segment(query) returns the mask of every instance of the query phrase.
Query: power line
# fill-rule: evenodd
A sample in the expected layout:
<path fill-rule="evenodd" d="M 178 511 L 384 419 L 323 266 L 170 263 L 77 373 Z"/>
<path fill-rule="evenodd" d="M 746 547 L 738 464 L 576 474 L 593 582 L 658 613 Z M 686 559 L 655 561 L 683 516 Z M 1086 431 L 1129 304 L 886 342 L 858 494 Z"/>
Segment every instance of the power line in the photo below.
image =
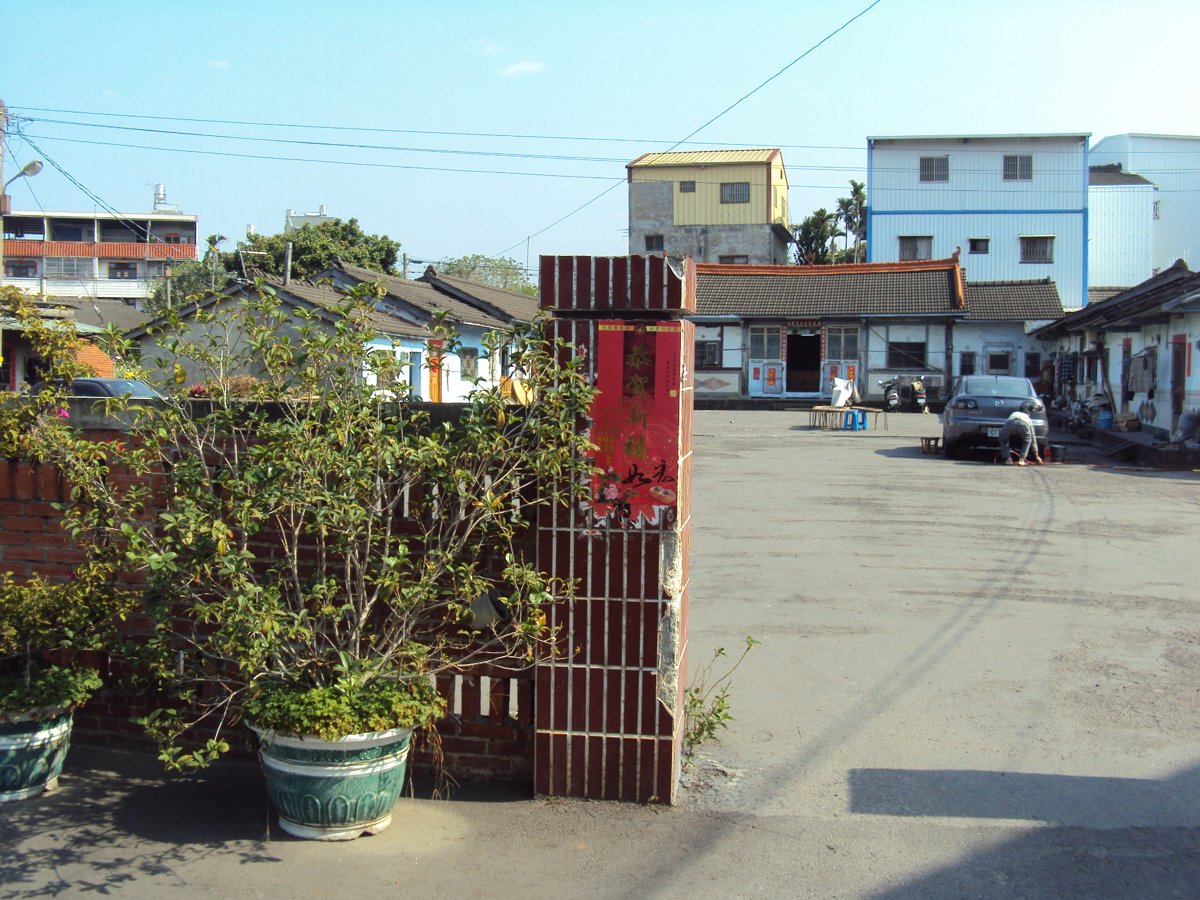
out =
<path fill-rule="evenodd" d="M 116 113 L 36 107 L 8 106 L 9 111 L 18 110 L 33 112 L 147 120 L 276 128 L 356 132 L 362 133 L 403 134 L 449 137 L 471 137 L 613 143 L 678 145 L 684 142 L 647 138 L 625 138 L 605 136 L 585 136 L 408 129 L 316 124 L 290 123 L 152 115 L 148 114 Z M 865 152 L 864 146 L 790 144 L 777 146 L 781 149 L 828 150 L 846 150 Z M 719 142 L 702 142 L 706 146 L 737 147 L 757 145 L 762 142 L 737 143 Z"/>
<path fill-rule="evenodd" d="M 613 163 L 625 163 L 625 158 L 598 157 L 508 152 L 476 151 L 459 149 L 406 147 L 389 145 L 333 142 L 223 134 L 137 127 L 84 122 L 75 122 L 59 119 L 25 118 L 27 122 L 145 133 L 235 141 L 351 149 L 379 150 L 394 152 L 428 153 L 544 160 Z"/>
<path fill-rule="evenodd" d="M 128 227 L 136 234 L 140 232 L 148 244 L 155 239 L 146 227 L 132 220 L 108 204 L 67 171 L 32 140 L 27 135 L 21 134 L 22 138 L 36 153 L 101 208 Z"/>
<path fill-rule="evenodd" d="M 510 170 L 484 170 L 464 168 L 423 166 L 393 163 L 357 161 L 240 153 L 229 151 L 214 151 L 185 148 L 156 146 L 37 135 L 42 140 L 121 148 L 150 150 L 160 152 L 261 160 L 312 163 L 353 167 L 445 172 L 451 173 L 496 175 L 606 181 L 614 180 L 613 176 L 514 171 Z"/>
<path fill-rule="evenodd" d="M 689 140 L 705 128 L 729 112 L 825 43 L 878 5 L 883 0 L 874 0 L 871 4 L 845 22 L 746 94 L 680 140 L 673 144 L 668 151 L 677 147 Z M 619 183 L 611 186 L 573 210 L 550 224 L 518 241 L 497 254 L 492 255 L 501 256 L 540 235 L 581 211 L 605 196 L 617 187 Z"/>

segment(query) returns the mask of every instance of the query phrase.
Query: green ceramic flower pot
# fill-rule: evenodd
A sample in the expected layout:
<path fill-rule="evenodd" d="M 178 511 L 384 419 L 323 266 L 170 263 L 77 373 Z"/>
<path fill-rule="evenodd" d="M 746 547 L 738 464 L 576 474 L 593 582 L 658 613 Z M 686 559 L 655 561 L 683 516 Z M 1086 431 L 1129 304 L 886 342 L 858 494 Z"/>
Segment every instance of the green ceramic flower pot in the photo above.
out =
<path fill-rule="evenodd" d="M 55 788 L 68 750 L 73 719 L 70 712 L 62 712 L 36 720 L 31 716 L 21 716 L 0 723 L 0 802 L 26 799 Z"/>
<path fill-rule="evenodd" d="M 351 840 L 363 834 L 377 834 L 390 824 L 392 811 L 404 781 L 412 729 L 395 729 L 383 732 L 353 735 L 334 741 L 279 735 L 254 728 L 260 739 L 260 752 L 270 797 L 278 813 L 280 826 L 285 832 L 301 838 L 321 840 Z"/>

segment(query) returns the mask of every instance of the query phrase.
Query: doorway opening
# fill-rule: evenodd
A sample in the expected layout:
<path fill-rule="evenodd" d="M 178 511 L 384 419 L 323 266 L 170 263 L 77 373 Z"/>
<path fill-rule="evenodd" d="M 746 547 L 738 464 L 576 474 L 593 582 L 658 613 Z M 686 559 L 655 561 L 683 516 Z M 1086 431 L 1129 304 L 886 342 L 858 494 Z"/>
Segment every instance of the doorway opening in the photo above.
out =
<path fill-rule="evenodd" d="M 820 388 L 821 341 L 819 331 L 789 331 L 786 344 L 786 380 L 785 389 L 787 393 L 818 393 Z"/>

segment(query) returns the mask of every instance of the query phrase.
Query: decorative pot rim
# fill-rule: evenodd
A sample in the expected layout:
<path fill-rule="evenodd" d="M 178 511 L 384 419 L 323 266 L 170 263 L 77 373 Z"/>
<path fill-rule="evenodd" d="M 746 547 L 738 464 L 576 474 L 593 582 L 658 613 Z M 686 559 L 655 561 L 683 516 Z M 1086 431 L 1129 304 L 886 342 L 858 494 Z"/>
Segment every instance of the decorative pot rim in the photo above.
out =
<path fill-rule="evenodd" d="M 48 705 L 20 710 L 0 710 L 0 725 L 8 725 L 23 724 L 33 722 L 42 722 L 49 723 L 73 714 L 73 708 L 61 705 Z"/>
<path fill-rule="evenodd" d="M 412 726 L 389 729 L 384 731 L 359 733 L 345 736 L 334 740 L 328 740 L 313 736 L 282 734 L 271 729 L 261 728 L 247 721 L 246 726 L 257 734 L 261 742 L 287 747 L 318 749 L 325 747 L 340 747 L 350 749 L 362 749 L 394 742 L 409 736 L 413 730 Z"/>

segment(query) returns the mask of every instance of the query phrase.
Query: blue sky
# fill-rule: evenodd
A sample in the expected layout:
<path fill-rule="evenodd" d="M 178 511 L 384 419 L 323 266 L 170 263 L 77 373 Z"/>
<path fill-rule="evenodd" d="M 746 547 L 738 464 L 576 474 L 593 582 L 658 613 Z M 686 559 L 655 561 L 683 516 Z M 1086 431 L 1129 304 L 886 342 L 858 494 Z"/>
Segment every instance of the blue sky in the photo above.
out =
<path fill-rule="evenodd" d="M 318 206 L 399 240 L 410 257 L 428 261 L 471 253 L 506 254 L 534 266 L 540 253 L 611 255 L 627 252 L 625 163 L 648 151 L 666 149 L 738 100 L 870 4 L 870 0 L 777 3 L 475 2 L 211 2 L 181 6 L 124 1 L 114 4 L 48 0 L 6 39 L 0 94 L 18 120 L 5 145 L 5 178 L 37 153 L 22 134 L 107 206 L 131 213 L 151 209 L 153 183 L 165 183 L 169 200 L 198 216 L 201 235 L 218 232 L 236 240 L 250 224 L 265 234 L 281 231 L 285 210 L 315 211 Z M 1200 3 L 1145 0 L 1136 6 L 1102 0 L 885 0 L 694 137 L 685 147 L 782 147 L 789 173 L 793 219 L 837 201 L 850 178 L 865 179 L 866 135 L 1091 132 L 1094 140 L 1126 131 L 1200 135 L 1193 68 Z M 20 179 L 8 189 L 17 209 L 91 210 L 96 203 L 52 165 L 34 179 Z M 181 119 L 212 119 L 306 127 L 204 123 Z M 593 199 L 588 207 L 551 228 L 552 223 Z M 319 146 L 315 142 L 383 147 Z"/>

